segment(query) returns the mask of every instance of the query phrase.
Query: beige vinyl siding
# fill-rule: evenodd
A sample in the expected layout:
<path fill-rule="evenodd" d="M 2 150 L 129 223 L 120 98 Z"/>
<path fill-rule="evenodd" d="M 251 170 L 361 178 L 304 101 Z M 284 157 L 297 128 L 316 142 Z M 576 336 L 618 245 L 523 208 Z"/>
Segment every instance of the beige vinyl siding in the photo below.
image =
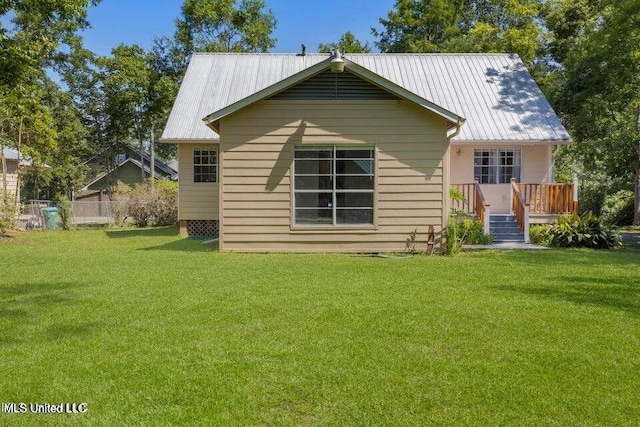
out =
<path fill-rule="evenodd" d="M 522 153 L 521 183 L 537 183 L 548 182 L 549 157 L 547 144 L 527 145 L 482 145 L 452 144 L 451 149 L 451 183 L 471 183 L 474 179 L 474 150 L 484 148 L 520 148 Z M 510 202 L 511 184 L 482 184 L 481 188 L 486 201 L 490 204 L 491 213 L 496 214 L 510 213 Z"/>
<path fill-rule="evenodd" d="M 178 201 L 178 210 L 179 220 L 218 220 L 219 214 L 219 183 L 194 183 L 193 178 L 193 148 L 212 147 L 218 146 L 217 144 L 205 143 L 201 142 L 196 144 L 192 143 L 182 143 L 178 144 L 178 162 L 179 178 Z"/>
<path fill-rule="evenodd" d="M 221 228 L 220 249 L 226 251 L 283 251 L 307 252 L 402 251 L 409 233 L 417 228 L 421 250 L 425 248 L 427 225 L 434 225 L 439 232 L 445 215 L 443 200 L 447 144 L 445 120 L 407 101 L 299 101 L 270 100 L 258 102 L 223 119 L 221 123 Z M 334 144 L 340 147 L 352 145 L 376 146 L 377 189 L 374 200 L 375 226 L 341 227 L 293 226 L 291 178 L 294 146 Z"/>
<path fill-rule="evenodd" d="M 20 190 L 17 186 L 18 176 L 18 172 L 17 161 L 6 159 L 7 170 L 6 177 L 6 188 L 9 195 L 14 196 L 16 195 L 16 188 L 17 190 L 18 200 L 20 195 Z M 0 193 L 5 188 L 5 184 L 3 181 L 2 165 L 0 162 Z"/>
<path fill-rule="evenodd" d="M 548 145 L 536 145 L 536 146 L 523 147 L 523 156 L 521 178 L 522 183 L 546 183 L 550 182 L 548 174 L 549 174 L 549 149 Z"/>

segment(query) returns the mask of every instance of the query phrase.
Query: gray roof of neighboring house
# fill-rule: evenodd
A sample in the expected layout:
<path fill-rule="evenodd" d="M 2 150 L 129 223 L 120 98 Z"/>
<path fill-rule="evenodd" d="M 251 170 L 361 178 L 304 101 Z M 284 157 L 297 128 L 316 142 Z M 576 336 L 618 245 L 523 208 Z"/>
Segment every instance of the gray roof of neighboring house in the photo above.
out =
<path fill-rule="evenodd" d="M 521 142 L 552 141 L 558 143 L 570 142 L 570 137 L 540 90 L 517 55 L 509 54 L 347 54 L 346 59 L 380 76 L 384 79 L 410 92 L 466 119 L 459 135 L 452 141 L 467 142 L 483 141 L 490 142 Z M 219 139 L 218 135 L 204 124 L 202 119 L 327 59 L 327 54 L 310 54 L 303 56 L 292 54 L 252 54 L 196 53 L 192 57 L 161 139 L 167 141 Z"/>
<path fill-rule="evenodd" d="M 137 156 L 138 159 L 140 155 L 139 149 L 126 142 L 118 142 L 112 144 L 97 154 L 94 155 L 90 158 L 84 161 L 83 164 L 87 164 L 92 162 L 107 150 L 122 151 L 124 154 L 128 154 L 130 158 L 136 158 L 132 156 Z M 174 180 L 177 175 L 177 170 L 167 164 L 155 156 L 154 161 L 156 170 L 162 171 L 165 175 L 170 177 Z M 146 162 L 151 163 L 151 154 L 147 151 L 142 150 L 142 156 Z M 127 153 L 123 152 L 127 150 Z"/>
<path fill-rule="evenodd" d="M 20 158 L 20 166 L 31 166 L 32 162 L 30 158 L 26 157 L 20 153 L 17 150 L 6 147 L 3 147 L 3 155 L 6 159 L 10 160 L 14 160 L 16 161 Z"/>
<path fill-rule="evenodd" d="M 143 167 L 146 174 L 150 175 L 151 173 L 150 167 L 145 164 L 144 167 L 140 161 L 132 158 L 128 158 L 116 166 L 115 169 L 117 169 L 124 166 L 125 164 L 130 163 L 134 165 L 139 168 Z M 90 182 L 85 185 L 81 190 L 88 190 L 88 187 L 99 181 L 109 174 L 106 172 L 96 177 Z M 156 179 L 160 179 L 167 178 L 161 174 L 154 170 L 154 176 Z M 169 177 L 172 179 L 177 179 L 177 172 L 176 175 Z"/>

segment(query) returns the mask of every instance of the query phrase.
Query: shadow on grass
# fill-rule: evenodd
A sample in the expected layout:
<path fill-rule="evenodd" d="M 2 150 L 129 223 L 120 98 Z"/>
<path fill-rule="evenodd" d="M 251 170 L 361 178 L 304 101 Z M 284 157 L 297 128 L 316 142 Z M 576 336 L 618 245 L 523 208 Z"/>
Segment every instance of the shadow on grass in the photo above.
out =
<path fill-rule="evenodd" d="M 46 336 L 52 340 L 64 340 L 70 338 L 75 338 L 89 335 L 99 329 L 99 324 L 95 322 L 88 322 L 90 323 L 78 324 L 59 324 L 50 326 L 46 331 Z"/>
<path fill-rule="evenodd" d="M 0 319 L 7 325 L 0 333 L 0 344 L 19 343 L 26 339 L 33 341 L 39 335 L 43 333 L 47 340 L 56 339 L 65 339 L 89 334 L 97 328 L 96 323 L 60 325 L 51 325 L 51 321 L 48 317 L 52 311 L 65 306 L 64 310 L 71 310 L 73 306 L 81 295 L 80 291 L 84 288 L 95 285 L 91 284 L 72 282 L 64 283 L 26 283 L 0 287 Z M 23 332 L 25 327 L 30 330 L 28 335 Z"/>
<path fill-rule="evenodd" d="M 504 291 L 509 291 L 546 298 L 556 299 L 578 304 L 620 310 L 640 317 L 640 284 L 632 282 L 628 279 L 582 277 L 566 276 L 549 278 L 548 281 L 561 282 L 561 285 L 540 286 L 532 287 L 524 285 L 520 286 L 510 285 L 497 286 L 493 289 Z"/>
<path fill-rule="evenodd" d="M 180 238 L 179 231 L 176 227 L 158 227 L 154 228 L 131 229 L 115 230 L 104 231 L 108 237 L 117 239 L 124 238 L 130 238 L 141 237 L 148 238 L 171 237 L 177 237 L 180 239 L 154 246 L 138 249 L 144 251 L 154 251 L 159 250 L 170 251 L 193 252 L 210 252 L 218 250 L 218 243 L 203 244 L 204 241 L 210 240 L 210 238 L 196 238 L 192 237 L 186 238 Z"/>
<path fill-rule="evenodd" d="M 515 251 L 503 254 L 510 261 L 520 262 L 527 265 L 534 266 L 538 266 L 542 269 L 546 269 L 550 266 L 556 267 L 561 266 L 575 267 L 578 266 L 587 266 L 591 269 L 601 266 L 615 266 L 626 267 L 638 266 L 638 262 L 640 255 L 640 251 L 631 248 L 615 249 L 555 248 L 553 250 L 545 251 Z"/>
<path fill-rule="evenodd" d="M 218 242 L 204 244 L 204 239 L 183 238 L 182 239 L 171 242 L 161 245 L 144 248 L 139 250 L 148 251 L 171 251 L 194 252 L 213 252 L 218 250 Z"/>
<path fill-rule="evenodd" d="M 157 227 L 153 228 L 127 229 L 115 229 L 104 231 L 108 238 L 120 238 L 143 237 L 163 237 L 178 236 L 180 231 L 175 227 Z"/>

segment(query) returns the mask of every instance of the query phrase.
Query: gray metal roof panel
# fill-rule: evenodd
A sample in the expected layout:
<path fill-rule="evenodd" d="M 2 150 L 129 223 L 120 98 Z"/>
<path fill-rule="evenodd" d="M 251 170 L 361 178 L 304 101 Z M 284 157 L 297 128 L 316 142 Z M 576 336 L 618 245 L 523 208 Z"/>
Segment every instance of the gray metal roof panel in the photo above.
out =
<path fill-rule="evenodd" d="M 3 152 L 2 155 L 5 159 L 15 161 L 20 160 L 19 166 L 32 166 L 32 161 L 30 158 L 23 155 L 17 150 L 7 147 L 2 147 Z"/>
<path fill-rule="evenodd" d="M 349 60 L 433 103 L 466 118 L 466 122 L 454 141 L 528 142 L 539 141 L 567 142 L 571 139 L 522 62 L 516 55 L 504 54 L 346 54 Z M 204 124 L 202 119 L 213 112 L 218 111 L 326 59 L 327 54 L 310 54 L 303 56 L 292 54 L 250 54 L 201 53 L 193 55 L 161 139 L 166 141 L 218 139 L 218 135 Z"/>

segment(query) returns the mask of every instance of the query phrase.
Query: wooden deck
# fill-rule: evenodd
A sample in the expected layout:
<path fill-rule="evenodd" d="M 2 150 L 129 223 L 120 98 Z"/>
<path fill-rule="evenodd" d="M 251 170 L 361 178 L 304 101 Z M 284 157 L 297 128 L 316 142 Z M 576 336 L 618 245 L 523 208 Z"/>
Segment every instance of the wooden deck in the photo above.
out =
<path fill-rule="evenodd" d="M 525 242 L 528 242 L 529 224 L 551 223 L 556 221 L 559 215 L 577 212 L 578 206 L 576 183 L 517 183 L 512 178 L 511 185 L 511 210 L 525 236 Z M 474 183 L 451 184 L 457 188 L 464 197 L 464 200 L 452 200 L 452 208 L 468 213 L 475 214 L 477 218 L 485 224 L 485 233 L 489 232 L 490 205 L 485 202 L 479 183 L 475 181 Z"/>

